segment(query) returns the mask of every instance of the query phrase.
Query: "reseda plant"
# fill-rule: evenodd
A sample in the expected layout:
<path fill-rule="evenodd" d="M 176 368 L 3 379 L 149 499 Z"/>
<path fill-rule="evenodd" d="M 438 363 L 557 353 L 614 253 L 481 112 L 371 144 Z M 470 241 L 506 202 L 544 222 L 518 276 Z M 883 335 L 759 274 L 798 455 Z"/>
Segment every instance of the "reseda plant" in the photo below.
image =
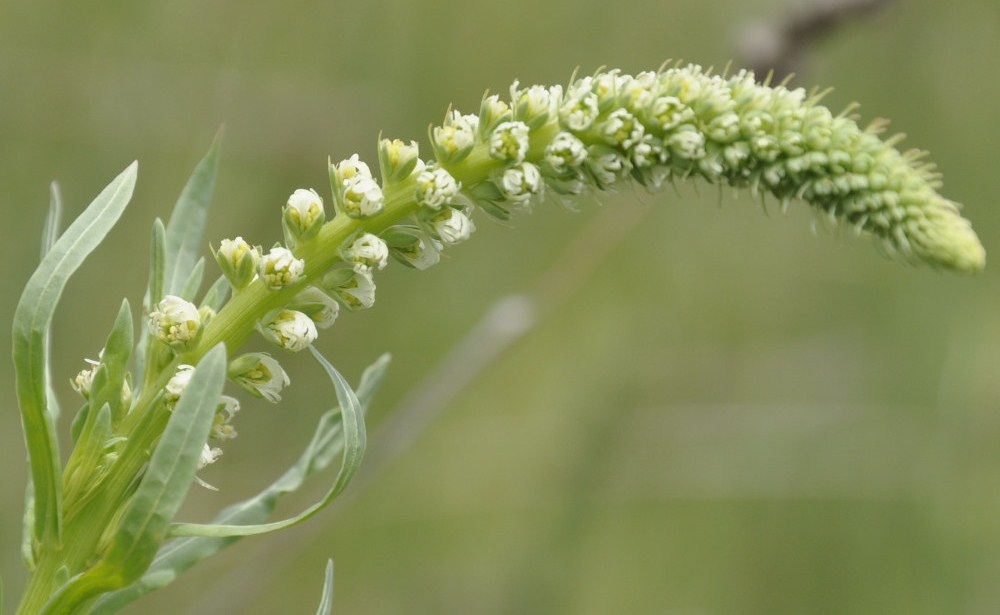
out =
<path fill-rule="evenodd" d="M 747 189 L 760 198 L 770 194 L 785 207 L 794 199 L 811 204 L 823 217 L 874 238 L 885 250 L 903 260 L 964 272 L 979 271 L 986 253 L 956 204 L 938 194 L 939 178 L 920 152 L 895 150 L 896 138 L 880 140 L 880 122 L 861 129 L 848 111 L 837 115 L 819 104 L 821 95 L 755 82 L 753 74 L 715 75 L 694 65 L 629 76 L 613 69 L 571 81 L 567 88 L 512 85 L 509 101 L 487 94 L 476 115 L 450 111 L 441 125 L 430 129 L 431 156 L 421 160 L 416 141 L 380 140 L 377 175 L 357 155 L 329 165 L 331 206 L 313 189 L 294 190 L 281 211 L 284 242 L 266 249 L 239 236 L 219 240 L 211 253 L 223 274 L 200 296 L 205 263 L 197 257 L 218 160 L 218 142 L 195 171 L 166 226 L 158 220 L 153 226 L 150 277 L 138 339 L 134 339 L 133 310 L 124 301 L 102 351 L 70 382 L 84 402 L 72 421 L 73 450 L 63 467 L 54 427 L 60 415 L 47 365 L 49 323 L 67 278 L 106 235 L 130 199 L 137 172 L 134 163 L 109 185 L 63 234 L 57 237 L 58 200 L 54 200 L 43 241 L 43 261 L 25 289 L 14 318 L 14 349 L 18 392 L 31 468 L 22 552 L 31 575 L 18 613 L 109 613 L 161 586 L 239 537 L 282 529 L 312 516 L 343 491 L 359 465 L 365 447 L 364 410 L 387 364 L 384 357 L 365 372 L 356 392 L 313 346 L 321 330 L 334 324 L 341 310 L 358 311 L 374 305 L 376 275 L 392 258 L 411 268 L 426 269 L 439 261 L 441 251 L 466 241 L 475 230 L 474 211 L 504 221 L 548 198 L 559 202 L 621 187 L 631 180 L 651 190 L 688 178 Z M 223 393 L 225 381 L 256 397 L 277 403 L 291 380 L 274 355 L 239 351 L 255 332 L 285 352 L 309 350 L 331 378 L 338 407 L 323 414 L 314 437 L 297 463 L 258 496 L 229 506 L 210 524 L 175 523 L 174 517 L 187 491 L 202 468 L 219 460 L 226 442 L 235 437 L 239 400 Z M 340 453 L 341 467 L 326 497 L 300 514 L 282 521 L 266 522 L 280 496 L 298 488 L 308 475 L 327 466 Z M 329 611 L 331 568 L 320 612 Z"/>

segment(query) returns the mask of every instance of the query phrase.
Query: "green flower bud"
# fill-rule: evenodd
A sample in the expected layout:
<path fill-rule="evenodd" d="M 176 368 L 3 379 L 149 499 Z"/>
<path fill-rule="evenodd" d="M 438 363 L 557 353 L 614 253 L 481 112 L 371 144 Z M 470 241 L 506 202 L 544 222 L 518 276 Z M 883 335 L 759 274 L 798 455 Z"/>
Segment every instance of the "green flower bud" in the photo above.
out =
<path fill-rule="evenodd" d="M 479 125 L 479 118 L 474 115 L 462 115 L 458 110 L 453 110 L 447 116 L 443 125 L 430 130 L 430 138 L 435 156 L 441 162 L 445 164 L 454 164 L 466 158 L 474 146 Z"/>
<path fill-rule="evenodd" d="M 438 263 L 440 259 L 440 254 L 433 240 L 419 229 L 414 227 L 398 225 L 389 228 L 380 235 L 389 247 L 390 255 L 406 266 L 420 270 L 424 270 Z"/>
<path fill-rule="evenodd" d="M 480 139 L 485 141 L 489 134 L 502 122 L 510 121 L 513 117 L 511 107 L 496 95 L 488 95 L 483 98 L 480 111 L 478 129 L 478 134 Z"/>
<path fill-rule="evenodd" d="M 325 275 L 322 281 L 322 287 L 347 308 L 353 311 L 370 308 L 374 304 L 376 288 L 370 271 L 359 271 L 343 268 L 332 270 Z"/>
<path fill-rule="evenodd" d="M 311 286 L 297 294 L 289 305 L 290 308 L 305 314 L 313 321 L 318 328 L 328 328 L 334 324 L 339 313 L 339 304 L 329 295 L 318 287 Z"/>
<path fill-rule="evenodd" d="M 318 234 L 326 219 L 322 200 L 314 190 L 298 189 L 289 197 L 283 210 L 282 221 L 286 243 L 295 246 L 311 239 Z"/>
<path fill-rule="evenodd" d="M 235 359 L 228 365 L 228 376 L 236 384 L 253 395 L 276 404 L 281 399 L 280 392 L 290 383 L 290 379 L 277 360 L 265 353 L 249 353 Z"/>
<path fill-rule="evenodd" d="M 245 288 L 256 278 L 258 266 L 261 258 L 260 249 L 247 243 L 243 238 L 238 236 L 234 239 L 223 239 L 218 250 L 213 250 L 213 254 L 223 273 L 234 288 L 239 289 Z"/>
<path fill-rule="evenodd" d="M 407 144 L 400 140 L 380 139 L 378 151 L 381 172 L 383 176 L 383 184 L 401 181 L 409 177 L 417 166 L 419 149 L 416 141 L 411 141 Z"/>
<path fill-rule="evenodd" d="M 554 86 L 550 88 L 538 85 L 534 85 L 522 90 L 518 88 L 518 84 L 516 80 L 511 87 L 510 92 L 513 109 L 513 118 L 524 123 L 532 130 L 536 129 L 546 123 L 550 118 L 558 114 L 558 108 L 562 98 L 562 86 Z"/>

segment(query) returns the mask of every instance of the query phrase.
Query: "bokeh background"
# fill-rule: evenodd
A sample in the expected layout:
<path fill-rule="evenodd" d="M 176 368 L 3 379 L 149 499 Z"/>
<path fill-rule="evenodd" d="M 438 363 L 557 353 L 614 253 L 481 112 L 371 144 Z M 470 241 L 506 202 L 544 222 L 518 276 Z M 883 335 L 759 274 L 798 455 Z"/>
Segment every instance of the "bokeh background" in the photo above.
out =
<path fill-rule="evenodd" d="M 507 228 L 482 219 L 474 240 L 449 252 L 446 262 L 423 274 L 394 265 L 380 275 L 378 304 L 368 313 L 346 314 L 317 344 L 352 380 L 384 350 L 396 359 L 370 415 L 372 460 L 383 460 L 332 509 L 290 532 L 243 541 L 126 613 L 307 613 L 316 610 L 326 558 L 336 559 L 336 613 L 997 613 L 1000 605 L 1000 272 L 964 278 L 885 261 L 869 243 L 811 231 L 812 216 L 802 205 L 767 217 L 749 197 L 702 186 L 652 196 L 628 191 L 570 212 L 548 202 Z M 737 42 L 748 24 L 780 21 L 806 0 L 647 1 L 643 0 L 284 2 L 67 2 L 10 0 L 0 3 L 0 257 L 3 263 L 0 321 L 7 323 L 36 258 L 50 179 L 60 180 L 69 215 L 75 215 L 132 158 L 141 160 L 139 188 L 123 220 L 70 284 L 55 323 L 55 372 L 64 406 L 75 405 L 67 381 L 99 350 L 122 296 L 141 303 L 151 222 L 167 211 L 220 123 L 227 133 L 208 238 L 242 235 L 266 245 L 280 238 L 279 207 L 293 188 L 326 186 L 325 162 L 358 153 L 374 162 L 377 133 L 420 141 L 449 105 L 474 112 L 484 89 L 504 92 L 511 81 L 564 84 L 574 67 L 644 70 L 672 57 L 719 66 L 741 56 Z M 837 109 L 857 99 L 864 120 L 889 116 L 911 146 L 929 149 L 945 176 L 945 194 L 963 203 L 989 251 L 998 249 L 997 162 L 1000 158 L 1000 5 L 994 0 L 903 0 L 816 43 L 800 66 L 796 84 L 836 87 L 826 101 Z M 183 516 L 197 520 L 270 482 L 295 458 L 333 394 L 317 366 L 297 355 L 286 360 L 294 385 L 277 408 L 245 399 L 237 438 L 204 477 L 221 491 L 193 490 Z M 504 350 L 426 425 L 402 430 L 414 443 L 392 454 L 378 430 L 408 406 L 407 399 L 498 299 L 513 293 L 538 292 L 568 279 L 564 293 L 528 333 Z M 17 554 L 25 467 L 10 365 L 0 371 L 0 482 L 0 564 L 9 609 L 25 577 Z M 280 508 L 291 513 L 322 494 L 328 475 Z"/>

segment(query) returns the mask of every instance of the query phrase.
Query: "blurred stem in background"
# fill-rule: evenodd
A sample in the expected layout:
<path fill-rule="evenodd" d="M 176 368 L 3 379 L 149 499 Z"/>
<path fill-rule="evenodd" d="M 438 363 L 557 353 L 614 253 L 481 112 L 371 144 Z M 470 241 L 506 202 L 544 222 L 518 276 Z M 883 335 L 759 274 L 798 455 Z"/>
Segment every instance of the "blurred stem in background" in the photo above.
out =
<path fill-rule="evenodd" d="M 849 24 L 871 17 L 887 7 L 896 0 L 813 0 L 813 2 L 797 10 L 790 9 L 786 17 L 769 24 L 747 24 L 740 33 L 737 45 L 743 66 L 752 69 L 761 77 L 773 72 L 774 79 L 779 81 L 803 68 L 809 52 L 823 39 L 833 35 Z"/>

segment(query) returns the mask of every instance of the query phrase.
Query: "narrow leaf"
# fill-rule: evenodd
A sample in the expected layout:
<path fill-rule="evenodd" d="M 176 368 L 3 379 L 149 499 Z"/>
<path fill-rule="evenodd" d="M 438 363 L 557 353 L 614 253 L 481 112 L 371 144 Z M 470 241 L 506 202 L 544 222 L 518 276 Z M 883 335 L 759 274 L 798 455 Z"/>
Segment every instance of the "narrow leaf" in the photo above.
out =
<path fill-rule="evenodd" d="M 49 208 L 42 234 L 40 260 L 43 260 L 58 239 L 63 208 L 61 194 L 58 183 L 54 181 L 50 184 L 50 199 Z M 33 485 L 29 477 L 25 492 L 25 509 L 24 522 L 22 526 L 22 538 L 21 547 L 22 557 L 29 570 L 34 570 L 34 510 L 35 506 Z M 52 384 L 50 353 L 51 347 L 51 331 L 47 331 L 45 337 L 45 368 L 44 372 L 46 399 L 46 409 L 50 416 L 53 425 L 57 424 L 61 411 Z"/>
<path fill-rule="evenodd" d="M 221 343 L 204 356 L 180 398 L 152 455 L 145 473 L 134 495 L 125 508 L 110 545 L 99 562 L 61 588 L 46 604 L 43 613 L 59 614 L 68 613 L 102 593 L 123 587 L 139 579 L 148 568 L 167 533 L 168 526 L 184 499 L 194 479 L 200 455 L 207 438 L 223 387 L 227 365 L 225 347 Z"/>
<path fill-rule="evenodd" d="M 201 304 L 202 307 L 208 307 L 217 312 L 221 310 L 228 298 L 230 290 L 230 284 L 224 275 L 218 278 L 207 291 Z"/>
<path fill-rule="evenodd" d="M 74 417 L 74 418 L 71 424 L 71 438 L 74 444 L 78 441 L 86 423 L 90 408 L 89 402 L 83 405 Z"/>
<path fill-rule="evenodd" d="M 80 464 L 67 463 L 67 469 L 66 484 L 79 484 L 87 491 L 93 488 L 92 476 L 81 476 L 79 472 L 93 472 L 96 468 L 94 461 L 101 459 L 105 444 L 112 435 L 111 412 L 109 405 L 105 404 L 98 409 L 91 406 L 88 413 L 87 426 L 83 429 L 71 460 L 78 459 L 86 460 L 85 465 L 81 468 Z"/>
<path fill-rule="evenodd" d="M 333 582 L 333 562 L 331 558 L 327 563 L 325 571 L 325 575 L 324 586 L 320 604 L 316 615 L 330 615 L 332 610 L 333 593 L 334 589 Z"/>
<path fill-rule="evenodd" d="M 122 303 L 111 332 L 105 344 L 102 362 L 108 369 L 109 378 L 107 388 L 96 393 L 111 407 L 113 420 L 116 422 L 128 411 L 128 407 L 122 407 L 129 402 L 122 399 L 122 390 L 128 376 L 127 364 L 132 352 L 134 329 L 130 305 L 126 298 Z"/>
<path fill-rule="evenodd" d="M 166 230 L 161 219 L 157 218 L 154 222 L 152 230 L 148 283 L 143 303 L 145 313 L 151 313 L 164 295 L 164 272 L 166 257 Z M 151 363 L 147 356 L 151 346 L 151 333 L 147 331 L 140 338 L 135 350 L 136 373 L 144 378 L 141 384 L 145 385 L 151 375 Z"/>
<path fill-rule="evenodd" d="M 148 566 L 166 533 L 167 524 L 172 520 L 192 484 L 199 458 L 208 435 L 225 379 L 227 361 L 225 347 L 220 344 L 207 353 L 199 363 L 188 385 L 181 396 L 154 451 L 144 476 L 123 514 L 115 539 L 111 543 L 104 559 L 106 565 L 122 568 L 126 577 L 137 578 Z"/>
<path fill-rule="evenodd" d="M 344 378 L 314 347 L 310 345 L 310 350 L 314 357 L 325 370 L 333 383 L 340 406 L 344 445 L 344 449 L 341 467 L 334 484 L 322 499 L 295 516 L 281 521 L 255 525 L 181 524 L 172 525 L 171 536 L 198 536 L 215 537 L 244 536 L 268 533 L 296 525 L 311 517 L 324 508 L 344 490 L 358 469 L 363 456 L 366 444 L 366 437 L 361 406 L 354 392 Z"/>
<path fill-rule="evenodd" d="M 47 336 L 56 305 L 68 280 L 86 257 L 99 245 L 123 212 L 131 197 L 135 184 L 137 165 L 133 163 L 105 188 L 52 246 L 26 285 L 15 312 L 13 331 L 13 356 L 16 372 L 16 386 L 35 494 L 35 537 L 59 539 L 60 531 L 61 487 L 59 477 L 59 454 L 45 381 L 47 358 Z"/>
<path fill-rule="evenodd" d="M 112 329 L 106 341 L 99 366 L 92 381 L 89 402 L 88 416 L 92 417 L 96 409 L 104 405 L 108 406 L 112 417 L 118 419 L 122 413 L 121 391 L 126 377 L 127 363 L 132 350 L 133 328 L 130 307 L 126 299 L 121 306 Z M 88 418 L 81 433 L 83 438 L 87 439 L 92 418 Z M 80 454 L 74 452 L 67 466 L 72 466 Z"/>
<path fill-rule="evenodd" d="M 273 511 L 280 497 L 299 489 L 306 478 L 314 472 L 323 470 L 328 462 L 342 449 L 343 441 L 340 435 L 339 411 L 331 410 L 322 416 L 312 439 L 296 463 L 277 480 L 254 497 L 227 507 L 212 521 L 216 524 L 248 525 L 265 521 Z M 146 574 L 137 582 L 126 588 L 102 596 L 94 607 L 92 615 L 110 615 L 147 593 L 166 586 L 191 567 L 237 541 L 238 537 L 213 538 L 203 537 L 185 537 L 170 541 L 161 548 Z M 357 389 L 359 402 L 365 410 L 388 367 L 389 355 L 384 355 L 365 370 Z"/>
<path fill-rule="evenodd" d="M 49 209 L 43 230 L 40 259 L 44 259 L 45 255 L 49 252 L 57 240 L 59 235 L 59 229 L 63 208 L 61 194 L 58 183 L 53 181 L 50 185 L 50 198 Z"/>
<path fill-rule="evenodd" d="M 213 141 L 211 148 L 192 173 L 176 204 L 166 228 L 166 242 L 165 293 L 179 295 L 197 259 L 201 247 L 208 207 L 212 197 L 217 173 L 222 134 L 221 128 Z"/>
<path fill-rule="evenodd" d="M 179 296 L 189 301 L 193 301 L 197 293 L 201 286 L 203 280 L 205 265 L 205 260 L 202 256 L 195 264 L 178 295 Z"/>
<path fill-rule="evenodd" d="M 152 311 L 163 298 L 166 293 L 165 289 L 166 247 L 166 229 L 161 219 L 157 217 L 153 224 L 150 254 L 150 266 L 146 304 L 147 310 Z"/>
<path fill-rule="evenodd" d="M 35 505 L 33 483 L 29 480 L 26 486 L 24 501 L 24 508 L 22 526 L 21 551 L 22 560 L 29 571 L 34 571 L 36 562 L 35 557 L 34 525 L 35 519 L 35 514 L 34 509 Z"/>

